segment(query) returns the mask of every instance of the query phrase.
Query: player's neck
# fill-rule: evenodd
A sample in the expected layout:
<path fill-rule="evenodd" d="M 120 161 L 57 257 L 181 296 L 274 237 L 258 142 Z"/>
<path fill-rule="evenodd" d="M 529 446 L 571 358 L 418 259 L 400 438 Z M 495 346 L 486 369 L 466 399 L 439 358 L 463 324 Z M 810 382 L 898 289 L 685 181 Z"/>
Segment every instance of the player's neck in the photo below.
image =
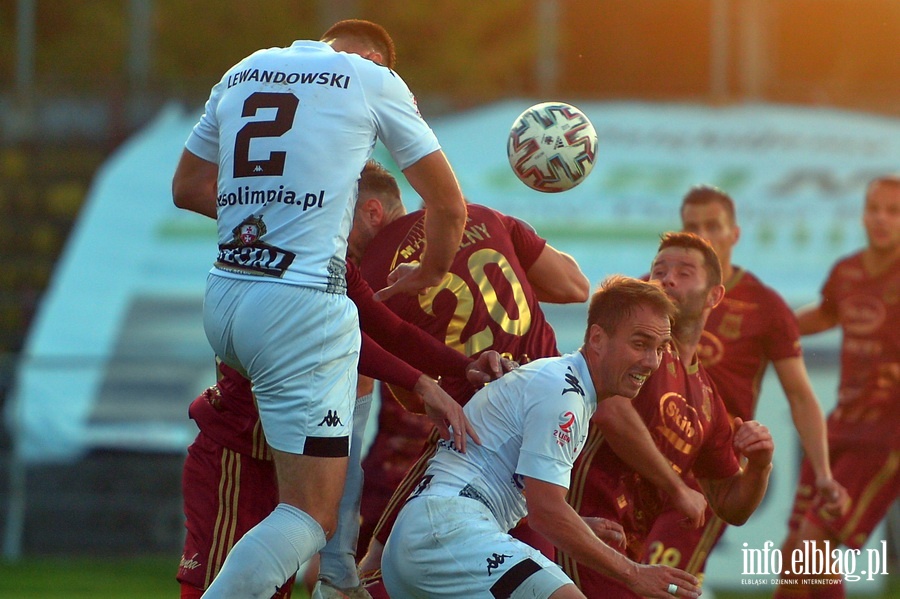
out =
<path fill-rule="evenodd" d="M 722 277 L 723 284 L 729 282 L 734 274 L 735 269 L 730 260 L 726 262 L 721 261 Z"/>
<path fill-rule="evenodd" d="M 599 370 L 595 369 L 594 364 L 596 358 L 591 350 L 584 345 L 579 350 L 584 358 L 587 365 L 589 374 L 595 391 L 595 399 L 598 403 L 603 400 L 613 396 L 615 394 L 606 390 L 605 390 L 596 374 Z"/>
<path fill-rule="evenodd" d="M 693 322 L 689 323 L 676 323 L 673 327 L 672 337 L 674 345 L 678 353 L 680 359 L 686 367 L 690 365 L 697 350 L 701 336 L 702 336 L 703 326 L 698 323 Z"/>
<path fill-rule="evenodd" d="M 900 260 L 900 246 L 896 246 L 888 249 L 880 249 L 869 246 L 862 254 L 862 258 L 863 264 L 867 272 L 871 275 L 878 275 L 892 268 L 897 261 Z"/>

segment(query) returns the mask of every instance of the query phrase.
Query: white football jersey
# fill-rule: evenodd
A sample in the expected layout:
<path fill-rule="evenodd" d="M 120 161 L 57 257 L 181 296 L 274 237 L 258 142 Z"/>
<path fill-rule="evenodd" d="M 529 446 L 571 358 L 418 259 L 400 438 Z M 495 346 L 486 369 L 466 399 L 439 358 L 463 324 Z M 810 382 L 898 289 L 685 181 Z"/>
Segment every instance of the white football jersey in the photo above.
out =
<path fill-rule="evenodd" d="M 504 530 L 509 530 L 527 513 L 522 482 L 523 475 L 569 489 L 571 469 L 584 444 L 590 419 L 597 407 L 596 394 L 585 359 L 579 351 L 564 356 L 535 360 L 490 383 L 472 397 L 463 409 L 482 442 L 480 446 L 469 440 L 465 455 L 457 451 L 452 441 L 440 441 L 438 451 L 430 462 L 423 481 L 412 495 L 461 495 L 477 499 L 489 507 Z"/>
<path fill-rule="evenodd" d="M 298 41 L 289 46 L 257 51 L 230 69 L 212 90 L 203 115 L 186 142 L 186 148 L 199 157 L 219 164 L 217 209 L 219 255 L 212 272 L 239 278 L 266 276 L 327 291 L 339 291 L 344 287 L 344 260 L 360 173 L 378 138 L 383 142 L 402 170 L 441 147 L 432 131 L 418 113 L 413 96 L 401 78 L 392 71 L 354 54 L 337 52 L 323 42 Z"/>

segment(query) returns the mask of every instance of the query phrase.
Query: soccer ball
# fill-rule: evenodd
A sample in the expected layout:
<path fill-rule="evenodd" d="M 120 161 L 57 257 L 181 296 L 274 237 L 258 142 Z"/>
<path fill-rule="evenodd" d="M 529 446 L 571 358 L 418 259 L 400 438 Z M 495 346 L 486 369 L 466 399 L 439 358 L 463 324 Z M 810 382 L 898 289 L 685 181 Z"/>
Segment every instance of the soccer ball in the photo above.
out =
<path fill-rule="evenodd" d="M 509 162 L 515 175 L 530 188 L 543 192 L 559 192 L 568 190 L 581 183 L 592 170 L 597 150 L 597 136 L 593 126 L 585 114 L 574 106 L 561 102 L 543 102 L 535 105 L 522 112 L 512 125 L 508 139 L 507 150 Z"/>

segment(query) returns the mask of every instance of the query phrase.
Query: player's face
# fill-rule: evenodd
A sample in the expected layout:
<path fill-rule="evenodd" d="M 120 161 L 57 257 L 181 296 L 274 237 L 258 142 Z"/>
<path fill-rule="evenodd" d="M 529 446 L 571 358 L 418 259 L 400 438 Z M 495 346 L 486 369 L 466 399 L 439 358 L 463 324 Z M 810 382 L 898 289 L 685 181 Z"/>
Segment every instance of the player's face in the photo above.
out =
<path fill-rule="evenodd" d="M 873 186 L 868 193 L 865 204 L 863 216 L 863 222 L 870 247 L 880 251 L 891 252 L 900 248 L 900 188 L 894 185 L 881 184 Z"/>
<path fill-rule="evenodd" d="M 651 267 L 650 279 L 659 282 L 678 309 L 676 320 L 699 318 L 705 308 L 710 304 L 710 291 L 707 280 L 704 255 L 698 250 L 692 248 L 668 247 L 658 253 Z"/>
<path fill-rule="evenodd" d="M 697 205 L 689 204 L 684 206 L 681 214 L 683 231 L 693 233 L 706 240 L 712 245 L 720 259 L 730 261 L 732 249 L 739 239 L 739 228 L 731 219 L 725 208 L 717 202 L 712 202 L 704 205 Z"/>
<path fill-rule="evenodd" d="M 593 325 L 591 341 L 598 347 L 598 360 L 594 366 L 599 372 L 593 372 L 598 395 L 618 395 L 630 398 L 635 397 L 646 380 L 659 366 L 663 351 L 671 340 L 671 330 L 669 320 L 666 316 L 645 305 L 639 305 L 633 310 L 631 315 L 620 323 L 614 333 L 609 337 L 598 325 Z"/>

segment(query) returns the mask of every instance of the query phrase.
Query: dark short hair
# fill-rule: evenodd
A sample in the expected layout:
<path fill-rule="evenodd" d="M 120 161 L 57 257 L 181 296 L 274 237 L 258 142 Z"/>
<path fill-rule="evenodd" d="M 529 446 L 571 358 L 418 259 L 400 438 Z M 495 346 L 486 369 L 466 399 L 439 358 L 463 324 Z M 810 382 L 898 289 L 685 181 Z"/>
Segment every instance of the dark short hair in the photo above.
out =
<path fill-rule="evenodd" d="M 397 61 L 396 52 L 393 40 L 387 31 L 382 26 L 367 20 L 355 19 L 348 19 L 337 22 L 333 25 L 319 38 L 324 41 L 339 38 L 352 39 L 369 46 L 384 57 L 384 66 L 394 70 Z"/>
<path fill-rule="evenodd" d="M 700 252 L 704 258 L 704 266 L 707 273 L 708 284 L 707 288 L 710 289 L 717 285 L 722 284 L 722 271 L 720 262 L 716 252 L 709 242 L 695 234 L 687 232 L 668 232 L 661 235 L 661 241 L 658 248 L 658 253 L 665 249 L 673 247 L 688 249 L 694 249 Z"/>
<path fill-rule="evenodd" d="M 672 321 L 676 312 L 676 307 L 658 283 L 645 281 L 621 275 L 611 275 L 604 280 L 593 294 L 589 303 L 585 342 L 589 340 L 591 326 L 595 324 L 599 326 L 610 336 L 614 335 L 619 325 L 639 306 L 646 306 Z"/>
<path fill-rule="evenodd" d="M 681 206 L 681 213 L 683 216 L 684 208 L 689 205 L 702 206 L 713 204 L 718 204 L 722 206 L 728 215 L 732 223 L 736 223 L 736 210 L 734 201 L 726 192 L 717 187 L 703 184 L 691 187 L 683 198 Z"/>
<path fill-rule="evenodd" d="M 367 196 L 376 195 L 387 209 L 392 209 L 397 204 L 402 204 L 401 192 L 396 179 L 382 164 L 371 158 L 365 165 L 361 173 L 358 185 L 359 192 L 358 201 Z"/>

